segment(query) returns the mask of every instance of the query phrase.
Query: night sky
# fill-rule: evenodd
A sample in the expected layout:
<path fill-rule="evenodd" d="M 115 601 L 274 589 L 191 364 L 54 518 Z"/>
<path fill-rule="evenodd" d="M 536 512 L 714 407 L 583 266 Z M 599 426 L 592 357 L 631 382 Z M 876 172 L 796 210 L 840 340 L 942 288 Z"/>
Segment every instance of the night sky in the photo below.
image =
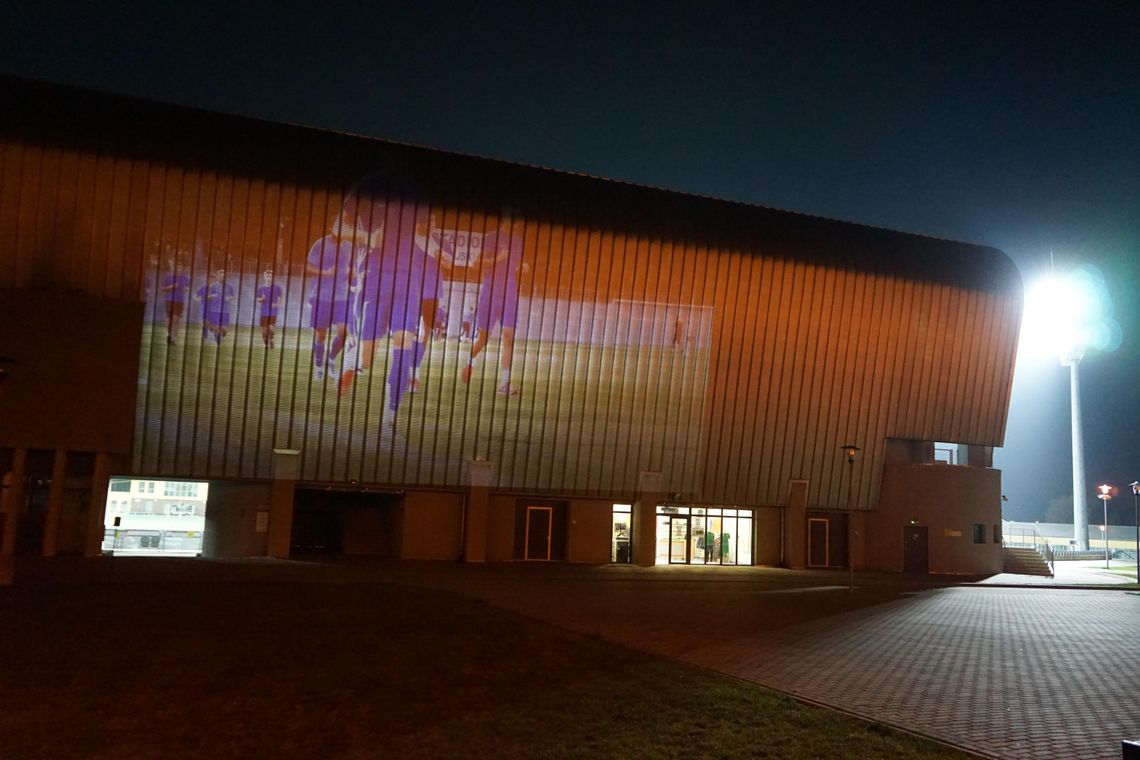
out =
<path fill-rule="evenodd" d="M 1132 524 L 1128 483 L 1140 478 L 1140 2 L 808 2 L 765 3 L 574 3 L 559 7 L 509 3 L 226 3 L 180 4 L 103 2 L 81 11 L 58 2 L 8 3 L 0 36 L 0 71 L 182 104 L 363 134 L 1000 247 L 1017 263 L 1027 284 L 1048 272 L 1051 251 L 1059 271 L 1087 263 L 1103 273 L 1124 340 L 1113 352 L 1091 352 L 1082 365 L 1090 518 L 1100 521 L 1094 485 L 1106 481 L 1122 488 L 1111 523 Z M 1072 499 L 1068 374 L 1052 357 L 1019 359 L 1005 448 L 994 455 L 1009 499 L 1006 517 L 1044 520 L 1051 499 Z"/>

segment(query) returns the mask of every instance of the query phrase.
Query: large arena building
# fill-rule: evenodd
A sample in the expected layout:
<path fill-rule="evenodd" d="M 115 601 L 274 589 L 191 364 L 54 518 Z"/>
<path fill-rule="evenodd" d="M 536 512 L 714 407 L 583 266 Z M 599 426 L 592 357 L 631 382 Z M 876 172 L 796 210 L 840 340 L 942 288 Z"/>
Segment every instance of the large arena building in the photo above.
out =
<path fill-rule="evenodd" d="M 339 134 L 10 79 L 0 82 L 6 114 L 0 125 L 0 342 L 8 379 L 0 390 L 0 470 L 4 475 L 2 555 L 102 552 L 110 482 L 156 482 L 174 502 L 197 490 L 180 483 L 208 482 L 202 555 L 284 557 L 315 553 L 446 560 L 788 566 L 979 574 L 1000 572 L 1000 473 L 992 468 L 992 450 L 1004 442 L 1021 308 L 1021 282 L 1011 261 L 998 250 L 743 204 Z M 123 486 L 130 504 L 146 511 L 145 486 Z"/>

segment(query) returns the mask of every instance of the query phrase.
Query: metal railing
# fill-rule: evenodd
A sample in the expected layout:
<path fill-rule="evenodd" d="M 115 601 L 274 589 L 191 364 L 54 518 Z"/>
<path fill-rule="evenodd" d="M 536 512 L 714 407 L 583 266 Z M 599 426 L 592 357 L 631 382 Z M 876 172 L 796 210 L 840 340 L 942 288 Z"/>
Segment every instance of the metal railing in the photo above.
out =
<path fill-rule="evenodd" d="M 1011 540 L 1013 536 L 1007 537 L 1006 532 L 1011 524 L 1003 520 L 1001 544 L 1003 548 L 1031 548 L 1045 560 L 1049 568 L 1050 577 L 1055 577 L 1055 569 L 1056 551 L 1047 538 L 1041 535 L 1035 526 L 1020 525 L 1021 542 Z"/>

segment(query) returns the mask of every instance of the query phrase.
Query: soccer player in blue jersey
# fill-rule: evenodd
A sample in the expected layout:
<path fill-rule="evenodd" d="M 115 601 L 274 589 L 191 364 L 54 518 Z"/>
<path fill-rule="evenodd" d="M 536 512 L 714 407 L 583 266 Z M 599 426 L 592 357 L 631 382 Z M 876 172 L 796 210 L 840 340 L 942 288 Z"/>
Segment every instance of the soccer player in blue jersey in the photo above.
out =
<path fill-rule="evenodd" d="M 331 376 L 336 377 L 335 363 L 345 343 L 349 311 L 350 284 L 358 239 L 363 235 L 356 227 L 356 220 L 342 211 L 333 222 L 330 232 L 315 242 L 308 253 L 306 261 L 306 273 L 312 278 L 309 301 L 311 309 L 310 323 L 313 330 L 313 371 L 315 380 L 323 380 L 327 370 Z M 333 341 L 326 354 L 326 341 L 329 329 L 334 331 Z"/>
<path fill-rule="evenodd" d="M 176 255 L 171 261 L 171 271 L 163 275 L 160 281 L 159 289 L 162 294 L 165 305 L 165 313 L 167 333 L 167 344 L 175 345 L 180 324 L 183 318 L 191 284 L 190 278 L 186 275 Z"/>
<path fill-rule="evenodd" d="M 461 380 L 467 384 L 472 377 L 476 359 L 488 342 L 491 330 L 497 325 L 501 325 L 500 376 L 497 391 L 500 395 L 516 395 L 517 391 L 511 384 L 511 369 L 518 314 L 518 274 L 522 266 L 524 222 L 509 210 L 504 210 L 497 230 L 485 237 L 483 244 L 483 257 L 478 264 L 481 276 L 474 322 L 475 338 L 471 346 L 468 361 L 461 371 Z"/>
<path fill-rule="evenodd" d="M 277 320 L 279 305 L 283 295 L 282 287 L 274 283 L 274 272 L 268 268 L 262 275 L 262 285 L 256 290 L 256 301 L 258 305 L 259 323 L 264 346 L 270 349 L 274 348 L 275 326 Z"/>
<path fill-rule="evenodd" d="M 197 292 L 198 299 L 202 301 L 203 309 L 203 338 L 211 337 L 216 345 L 220 345 L 222 340 L 227 333 L 231 318 L 231 303 L 237 298 L 233 287 L 225 282 L 225 269 L 217 269 L 211 275 L 208 284 L 201 287 Z"/>

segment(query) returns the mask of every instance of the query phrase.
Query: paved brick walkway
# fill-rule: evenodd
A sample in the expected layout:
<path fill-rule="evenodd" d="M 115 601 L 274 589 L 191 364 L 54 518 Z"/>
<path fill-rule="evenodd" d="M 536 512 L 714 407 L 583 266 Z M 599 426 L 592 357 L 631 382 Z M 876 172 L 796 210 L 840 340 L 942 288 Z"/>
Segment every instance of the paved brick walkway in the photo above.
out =
<path fill-rule="evenodd" d="M 682 659 L 862 716 L 922 733 L 991 756 L 1005 758 L 1121 758 L 1121 739 L 1140 739 L 1140 596 L 1134 592 L 980 588 L 942 589 L 755 637 L 721 642 L 686 653 Z"/>
<path fill-rule="evenodd" d="M 173 581 L 240 579 L 309 582 L 384 581 L 449 589 L 515 612 L 641 650 L 685 661 L 998 758 L 1119 759 L 1121 739 L 1140 739 L 1140 593 L 1135 591 L 969 586 L 931 588 L 924 580 L 895 575 L 859 575 L 855 594 L 848 594 L 843 573 L 752 568 L 594 567 L 557 564 L 464 565 L 455 563 L 401 562 L 323 565 L 262 560 L 232 563 L 133 560 L 100 563 L 55 561 L 21 567 L 23 582 L 83 582 L 169 579 Z"/>
<path fill-rule="evenodd" d="M 843 575 L 750 568 L 704 572 L 690 570 L 550 567 L 457 568 L 438 577 L 439 584 L 518 612 L 639 649 L 703 666 L 848 712 L 948 742 L 993 758 L 1120 759 L 1122 739 L 1140 739 L 1140 593 L 1133 591 L 963 586 L 906 592 L 906 578 L 898 576 L 860 577 L 855 595 L 836 583 Z"/>

